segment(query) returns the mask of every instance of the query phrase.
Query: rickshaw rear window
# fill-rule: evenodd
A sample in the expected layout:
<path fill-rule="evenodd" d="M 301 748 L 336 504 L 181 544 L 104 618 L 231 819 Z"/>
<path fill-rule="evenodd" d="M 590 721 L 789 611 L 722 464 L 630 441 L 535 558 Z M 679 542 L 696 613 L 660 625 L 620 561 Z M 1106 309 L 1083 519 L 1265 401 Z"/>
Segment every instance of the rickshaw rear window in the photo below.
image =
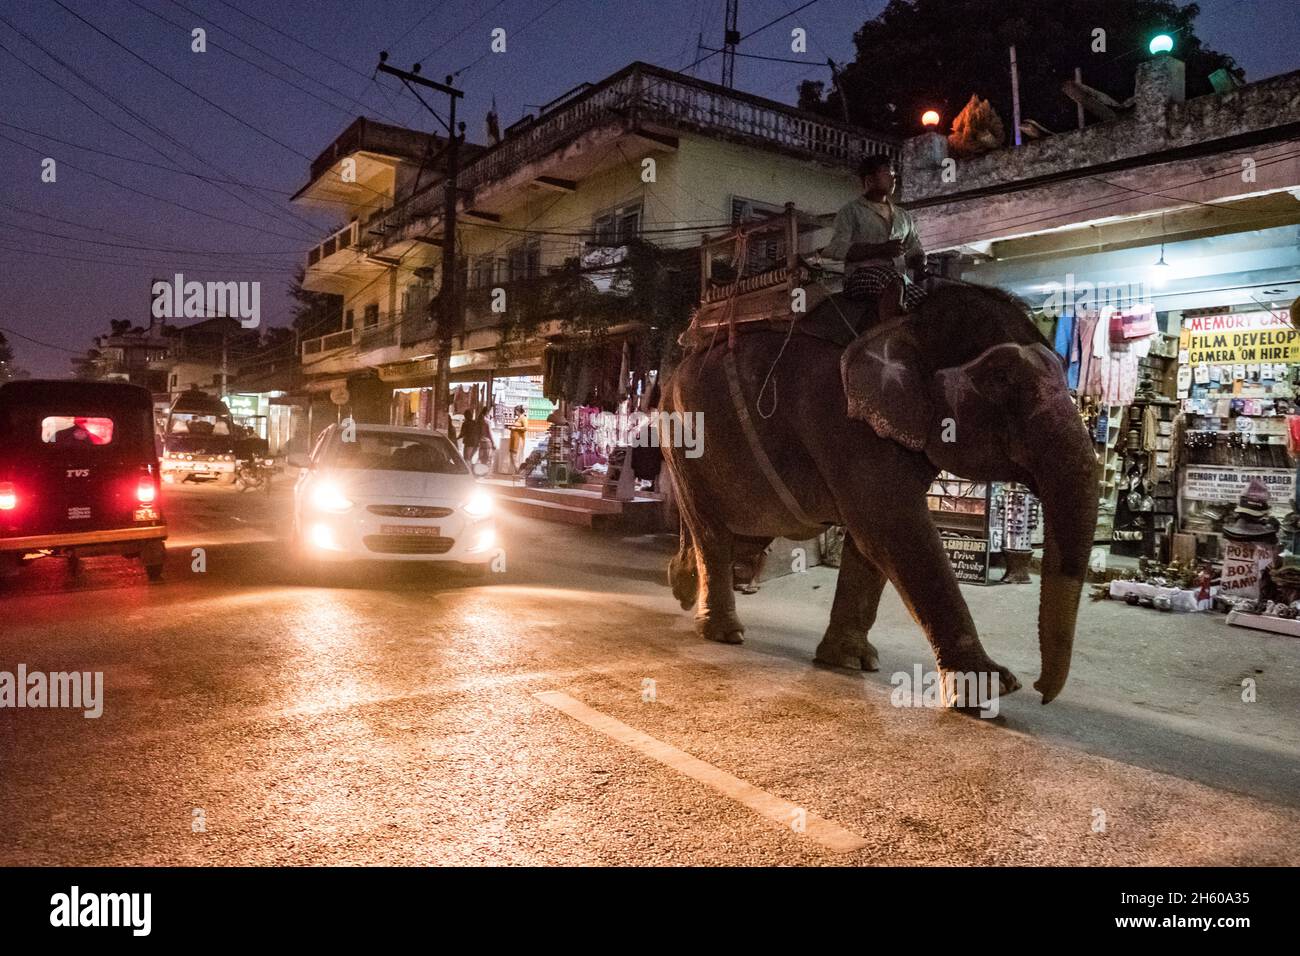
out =
<path fill-rule="evenodd" d="M 41 422 L 41 443 L 65 446 L 97 446 L 111 444 L 115 430 L 113 420 L 104 417 L 60 416 L 45 416 Z"/>

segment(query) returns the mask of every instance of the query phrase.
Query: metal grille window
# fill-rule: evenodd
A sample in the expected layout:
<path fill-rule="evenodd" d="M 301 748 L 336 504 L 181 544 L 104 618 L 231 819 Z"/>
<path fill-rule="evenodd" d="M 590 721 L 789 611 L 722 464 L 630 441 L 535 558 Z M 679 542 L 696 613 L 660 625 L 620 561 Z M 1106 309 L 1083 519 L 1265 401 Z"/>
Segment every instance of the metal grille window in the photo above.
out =
<path fill-rule="evenodd" d="M 354 328 L 355 323 L 354 314 L 354 310 L 350 309 L 345 311 L 343 329 L 346 330 Z"/>
<path fill-rule="evenodd" d="M 786 253 L 784 238 L 773 237 L 751 242 L 745 268 L 745 274 L 755 274 L 784 264 Z M 733 225 L 767 218 L 785 211 L 783 206 L 733 195 L 731 206 L 731 217 Z"/>
<path fill-rule="evenodd" d="M 508 277 L 510 281 L 530 278 L 539 274 L 540 268 L 540 246 L 538 240 L 529 240 L 512 246 L 509 252 L 508 263 Z"/>
<path fill-rule="evenodd" d="M 640 232 L 642 209 L 640 202 L 606 211 L 597 216 L 593 222 L 593 231 L 595 235 L 592 246 L 617 246 L 625 244 L 638 236 Z"/>
<path fill-rule="evenodd" d="M 371 328 L 377 326 L 379 321 L 379 312 L 377 303 L 371 303 L 365 307 L 363 319 L 363 328 Z"/>

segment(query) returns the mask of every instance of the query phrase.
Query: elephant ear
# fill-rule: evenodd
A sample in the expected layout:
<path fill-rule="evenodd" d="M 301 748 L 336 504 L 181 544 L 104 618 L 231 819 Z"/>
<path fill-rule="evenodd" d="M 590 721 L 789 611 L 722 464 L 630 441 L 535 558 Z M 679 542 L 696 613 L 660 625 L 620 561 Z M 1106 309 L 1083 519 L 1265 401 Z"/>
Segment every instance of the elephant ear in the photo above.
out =
<path fill-rule="evenodd" d="M 841 358 L 841 373 L 850 417 L 866 421 L 879 436 L 895 441 L 912 451 L 923 450 L 929 433 L 933 409 L 929 394 L 928 378 L 918 345 L 904 325 L 886 332 L 861 336 L 850 345 Z"/>

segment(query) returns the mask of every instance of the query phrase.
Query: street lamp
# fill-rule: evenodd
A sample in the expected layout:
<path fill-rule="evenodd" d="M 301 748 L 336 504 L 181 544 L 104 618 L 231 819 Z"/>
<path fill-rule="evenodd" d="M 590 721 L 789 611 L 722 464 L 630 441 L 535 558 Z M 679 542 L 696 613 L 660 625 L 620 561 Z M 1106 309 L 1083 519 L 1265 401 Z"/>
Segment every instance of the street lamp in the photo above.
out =
<path fill-rule="evenodd" d="M 929 128 L 936 127 L 940 121 L 940 114 L 936 111 L 931 109 L 926 111 L 922 114 L 921 121 L 923 126 Z"/>
<path fill-rule="evenodd" d="M 1149 51 L 1152 55 L 1163 54 L 1171 52 L 1173 48 L 1173 41 L 1170 35 L 1161 33 L 1152 38 L 1149 44 Z"/>

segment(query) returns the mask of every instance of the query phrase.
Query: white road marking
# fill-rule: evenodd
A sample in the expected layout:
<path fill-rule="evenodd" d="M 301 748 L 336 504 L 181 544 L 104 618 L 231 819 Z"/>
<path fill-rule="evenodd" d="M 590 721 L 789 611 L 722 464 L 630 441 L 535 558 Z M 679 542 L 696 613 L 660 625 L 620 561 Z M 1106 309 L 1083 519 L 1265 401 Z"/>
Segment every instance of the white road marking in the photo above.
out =
<path fill-rule="evenodd" d="M 864 848 L 868 843 L 863 838 L 786 800 L 758 788 L 710 764 L 602 713 L 564 693 L 552 691 L 535 693 L 534 697 L 593 729 L 680 773 L 712 788 L 782 826 L 790 828 L 796 819 L 801 820 L 806 837 L 832 852 L 843 853 Z"/>

